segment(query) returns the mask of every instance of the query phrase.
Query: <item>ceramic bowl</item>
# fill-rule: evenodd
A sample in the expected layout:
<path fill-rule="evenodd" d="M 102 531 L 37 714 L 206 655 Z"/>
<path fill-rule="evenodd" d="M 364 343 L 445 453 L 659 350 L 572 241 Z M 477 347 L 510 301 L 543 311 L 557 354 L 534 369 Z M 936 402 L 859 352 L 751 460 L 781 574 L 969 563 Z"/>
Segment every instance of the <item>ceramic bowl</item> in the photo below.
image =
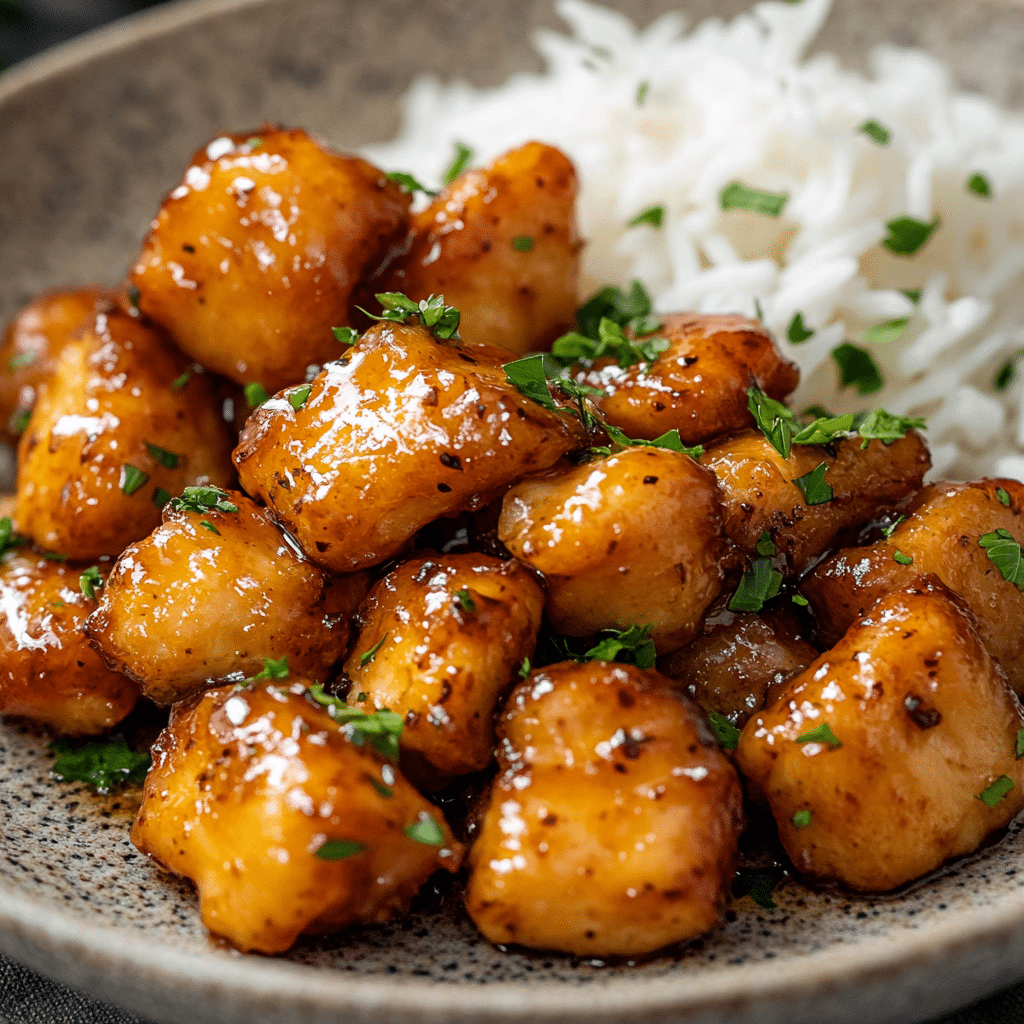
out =
<path fill-rule="evenodd" d="M 159 872 L 127 843 L 133 797 L 102 798 L 48 781 L 46 737 L 9 723 L 0 725 L 0 949 L 40 971 L 159 1021 L 194 1024 L 346 1022 L 542 1024 L 692 1021 L 704 1024 L 913 1021 L 965 1004 L 1024 977 L 1024 848 L 1017 828 L 986 850 L 899 894 L 872 899 L 783 882 L 767 910 L 748 896 L 734 899 L 725 926 L 703 941 L 631 966 L 498 950 L 480 941 L 450 891 L 427 892 L 411 915 L 393 924 L 302 944 L 278 960 L 238 954 L 211 941 L 202 930 L 192 889 Z M 27 62 L 0 76 L 0 319 L 5 319 L 40 289 L 67 282 L 114 282 L 123 274 L 163 193 L 175 184 L 192 150 L 216 134 L 273 120 L 303 126 L 344 148 L 385 139 L 398 128 L 398 99 L 421 70 L 497 85 L 512 72 L 538 65 L 528 42 L 533 28 L 558 22 L 545 0 L 198 0 L 161 7 Z M 819 42 L 858 68 L 868 47 L 881 40 L 922 46 L 949 62 L 959 83 L 1019 109 L 1024 106 L 1024 7 L 1006 0 L 839 0 Z M 643 23 L 680 4 L 674 0 L 614 0 L 613 4 Z M 692 18 L 735 13 L 746 5 L 738 0 L 690 0 L 682 5 Z"/>

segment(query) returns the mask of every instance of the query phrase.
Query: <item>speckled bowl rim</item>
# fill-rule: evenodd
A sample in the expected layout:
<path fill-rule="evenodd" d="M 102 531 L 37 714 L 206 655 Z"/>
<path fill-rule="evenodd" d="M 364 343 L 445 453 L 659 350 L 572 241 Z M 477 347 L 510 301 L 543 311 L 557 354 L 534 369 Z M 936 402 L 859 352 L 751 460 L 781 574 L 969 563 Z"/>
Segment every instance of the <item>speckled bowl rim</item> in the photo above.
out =
<path fill-rule="evenodd" d="M 93 923 L 76 914 L 65 915 L 46 902 L 28 899 L 0 883 L 0 950 L 36 970 L 160 1020 L 187 1020 L 173 994 L 187 986 L 189 1003 L 206 1000 L 212 1015 L 193 1019 L 292 1021 L 343 1019 L 350 1022 L 464 1022 L 468 1024 L 552 1020 L 589 1022 L 682 1020 L 708 1022 L 832 1021 L 865 1024 L 918 1020 L 980 998 L 1024 978 L 1024 892 L 914 929 L 856 938 L 854 942 L 788 958 L 691 971 L 682 965 L 671 977 L 599 979 L 582 994 L 577 987 L 544 981 L 518 982 L 494 981 L 479 987 L 456 987 L 394 977 L 357 977 L 307 965 L 237 954 L 214 956 L 171 948 L 133 929 Z M 274 0 L 178 0 L 95 30 L 20 63 L 0 76 L 0 106 L 36 85 L 133 46 L 223 14 L 260 7 Z M 899 979 L 904 997 L 886 1004 L 884 993 Z M 1023 7 L 1024 0 L 987 0 L 996 7 Z M 946 984 L 936 986 L 934 968 L 941 961 Z"/>

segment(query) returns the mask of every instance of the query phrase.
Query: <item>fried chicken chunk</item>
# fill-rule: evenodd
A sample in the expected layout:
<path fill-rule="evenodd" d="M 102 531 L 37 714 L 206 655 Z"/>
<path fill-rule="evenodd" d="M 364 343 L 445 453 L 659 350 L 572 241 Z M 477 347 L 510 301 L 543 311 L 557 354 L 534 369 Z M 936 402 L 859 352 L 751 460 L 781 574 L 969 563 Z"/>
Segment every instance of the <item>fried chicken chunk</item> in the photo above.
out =
<path fill-rule="evenodd" d="M 390 760 L 363 738 L 368 735 L 351 724 L 341 725 L 307 696 L 306 681 L 292 678 L 286 686 L 266 684 L 244 691 L 230 686 L 207 691 L 175 707 L 169 724 L 153 747 L 154 763 L 146 782 L 143 803 L 131 834 L 133 844 L 173 872 L 190 878 L 198 889 L 204 926 L 241 950 L 277 953 L 287 950 L 301 934 L 331 932 L 351 924 L 380 922 L 405 909 L 424 882 L 437 869 L 457 870 L 461 853 L 440 813 L 414 790 Z"/>
<path fill-rule="evenodd" d="M 461 311 L 460 334 L 469 341 L 499 345 L 519 354 L 548 348 L 559 335 L 570 329 L 575 313 L 580 242 L 575 215 L 577 184 L 575 169 L 566 156 L 555 147 L 532 142 L 503 155 L 483 170 L 467 170 L 450 183 L 430 205 L 414 216 L 407 251 L 389 268 L 380 291 L 399 291 L 418 301 L 440 293 Z"/>
<path fill-rule="evenodd" d="M 512 357 L 502 349 L 439 342 L 423 327 L 385 322 L 369 330 L 340 361 L 328 364 L 312 384 L 286 392 L 265 403 L 249 418 L 234 457 L 244 489 L 262 498 L 297 538 L 310 558 L 339 573 L 377 564 L 398 553 L 421 527 L 441 516 L 484 507 L 524 474 L 552 466 L 562 455 L 583 443 L 583 428 L 572 416 L 543 408 L 508 383 L 501 364 Z"/>
<path fill-rule="evenodd" d="M 0 712 L 37 721 L 59 733 L 70 735 L 95 735 L 113 728 L 132 711 L 138 696 L 138 687 L 126 677 L 109 669 L 88 643 L 82 628 L 107 575 L 108 567 L 57 563 L 32 553 L 8 552 L 0 561 Z"/>
<path fill-rule="evenodd" d="M 310 562 L 262 509 L 245 496 L 209 488 L 191 492 L 165 506 L 162 524 L 149 537 L 128 547 L 118 559 L 85 630 L 109 663 L 140 683 L 144 695 L 164 706 L 218 682 L 238 681 L 258 673 L 266 660 L 286 658 L 291 670 L 321 680 L 346 653 L 352 617 L 368 586 L 363 576 L 334 578 Z"/>
<path fill-rule="evenodd" d="M 392 709 L 406 718 L 402 738 L 403 768 L 413 781 L 435 788 L 455 777 L 488 767 L 494 744 L 492 713 L 516 677 L 524 659 L 533 657 L 545 596 L 529 572 L 518 563 L 472 554 L 414 559 L 399 566 L 374 587 L 360 613 L 360 632 L 344 670 L 352 684 L 347 701 L 354 707 Z"/>
<path fill-rule="evenodd" d="M 486 801 L 469 863 L 467 911 L 488 940 L 587 955 L 639 955 L 704 933 L 719 921 L 733 875 L 742 820 L 742 798 L 736 773 L 714 742 L 692 704 L 659 675 L 628 666 L 593 661 L 585 664 L 564 663 L 534 672 L 514 690 L 498 724 L 500 772 Z"/>
<path fill-rule="evenodd" d="M 780 355 L 769 332 L 757 321 L 734 315 L 678 313 L 664 316 L 655 333 L 669 344 L 652 362 L 645 361 L 623 368 L 615 362 L 600 361 L 584 376 L 585 382 L 608 392 L 596 402 L 609 423 L 625 432 L 628 437 L 652 440 L 675 428 L 686 445 L 693 445 L 750 425 L 747 393 L 752 380 L 771 397 L 780 401 L 797 386 L 799 369 Z"/>
<path fill-rule="evenodd" d="M 727 535 L 748 553 L 755 553 L 760 535 L 767 531 L 775 545 L 785 556 L 788 570 L 796 575 L 847 532 L 908 501 L 919 491 L 931 461 L 922 437 L 914 431 L 888 445 L 875 439 L 864 449 L 860 437 L 839 439 L 830 445 L 793 445 L 789 457 L 785 459 L 761 432 L 750 430 L 711 444 L 700 461 L 716 474 L 721 488 Z M 831 496 L 812 504 L 797 482 L 825 466 L 823 482 L 831 491 Z"/>
<path fill-rule="evenodd" d="M 633 447 L 613 456 L 565 469 L 560 467 L 518 482 L 504 497 L 498 537 L 516 557 L 543 574 L 548 588 L 547 616 L 558 633 L 584 637 L 606 628 L 625 629 L 632 625 L 653 625 L 652 637 L 660 652 L 672 651 L 696 636 L 705 609 L 720 593 L 729 560 L 729 545 L 724 540 L 718 491 L 713 475 L 682 453 L 659 448 Z"/>
<path fill-rule="evenodd" d="M 160 501 L 196 483 L 226 484 L 233 478 L 228 434 L 203 376 L 185 374 L 186 361 L 166 347 L 161 336 L 124 312 L 99 313 L 81 339 L 64 346 L 52 377 L 40 385 L 34 411 L 18 448 L 17 521 L 38 546 L 81 561 L 120 553 L 128 544 L 147 535 L 160 521 Z"/>
<path fill-rule="evenodd" d="M 1008 540 L 1011 556 L 1015 545 L 1024 541 L 1024 484 L 1011 479 L 995 479 L 963 484 L 945 482 L 925 487 L 914 507 L 889 535 L 871 546 L 846 549 L 817 566 L 800 586 L 815 608 L 824 644 L 833 644 L 858 617 L 866 614 L 880 597 L 904 586 L 922 573 L 932 573 L 967 603 L 987 650 L 1000 661 L 1018 695 L 1024 692 L 1024 591 L 997 569 L 981 539 Z M 996 534 L 1005 530 L 1007 539 Z"/>
<path fill-rule="evenodd" d="M 837 643 L 778 693 L 774 701 L 745 725 L 736 752 L 736 763 L 753 791 L 770 804 L 784 847 L 797 868 L 811 876 L 838 880 L 856 890 L 890 890 L 935 868 L 948 859 L 975 850 L 987 835 L 1005 826 L 1024 806 L 1024 762 L 1016 757 L 1018 731 L 1024 726 L 1024 714 L 1002 671 L 982 645 L 969 615 L 935 577 L 929 577 L 884 598 Z"/>
<path fill-rule="evenodd" d="M 142 312 L 167 329 L 184 352 L 205 366 L 239 383 L 260 382 L 270 393 L 303 380 L 307 364 L 321 364 L 339 353 L 330 328 L 350 323 L 349 300 L 354 286 L 406 232 L 410 199 L 379 170 L 360 158 L 341 156 L 322 148 L 303 131 L 266 128 L 257 133 L 216 138 L 196 153 L 180 185 L 165 198 L 131 274 Z"/>

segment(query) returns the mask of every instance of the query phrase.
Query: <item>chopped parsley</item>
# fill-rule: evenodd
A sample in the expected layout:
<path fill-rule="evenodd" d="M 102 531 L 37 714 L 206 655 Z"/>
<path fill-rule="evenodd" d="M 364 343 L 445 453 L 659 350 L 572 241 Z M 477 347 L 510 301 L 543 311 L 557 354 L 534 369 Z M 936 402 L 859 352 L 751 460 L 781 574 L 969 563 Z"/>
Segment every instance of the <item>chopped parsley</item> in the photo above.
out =
<path fill-rule="evenodd" d="M 801 594 L 797 593 L 793 593 L 791 596 L 791 602 L 801 607 L 807 607 L 809 603 L 808 599 Z"/>
<path fill-rule="evenodd" d="M 32 409 L 22 409 L 16 415 L 13 424 L 13 431 L 17 434 L 23 434 L 27 428 L 31 419 Z"/>
<path fill-rule="evenodd" d="M 820 725 L 796 737 L 796 743 L 809 743 L 809 742 L 826 744 L 832 749 L 836 749 L 842 746 L 841 742 L 834 734 L 827 722 L 824 722 Z"/>
<path fill-rule="evenodd" d="M 263 385 L 256 381 L 247 383 L 244 387 L 244 392 L 245 398 L 250 410 L 255 410 L 267 402 L 270 397 Z"/>
<path fill-rule="evenodd" d="M 1015 758 L 1019 760 L 1022 757 L 1024 757 L 1024 728 L 1019 728 L 1016 735 L 1015 750 Z"/>
<path fill-rule="evenodd" d="M 257 683 L 266 680 L 280 680 L 287 679 L 290 673 L 286 656 L 276 660 L 269 658 L 264 659 L 264 668 L 254 676 L 246 678 L 239 686 L 244 689 L 250 688 Z"/>
<path fill-rule="evenodd" d="M 791 410 L 781 403 L 767 396 L 755 383 L 748 390 L 748 408 L 754 419 L 757 426 L 784 459 L 790 456 L 793 431 L 796 420 Z"/>
<path fill-rule="evenodd" d="M 905 566 L 908 565 L 913 564 L 913 558 L 898 550 L 893 553 L 893 558 L 897 563 Z"/>
<path fill-rule="evenodd" d="M 809 506 L 814 506 L 830 502 L 834 498 L 834 493 L 830 484 L 824 479 L 829 465 L 823 461 L 812 471 L 798 478 L 794 478 L 792 482 L 798 486 L 804 496 L 805 503 Z"/>
<path fill-rule="evenodd" d="M 888 234 L 883 240 L 883 244 L 893 255 L 908 256 L 915 254 L 925 243 L 940 223 L 939 217 L 930 222 L 925 222 L 909 217 L 901 217 L 887 222 L 886 226 Z"/>
<path fill-rule="evenodd" d="M 648 206 L 628 221 L 626 226 L 631 228 L 646 224 L 655 228 L 659 228 L 663 225 L 665 209 L 663 204 Z"/>
<path fill-rule="evenodd" d="M 906 436 L 907 431 L 913 429 L 923 429 L 926 425 L 924 419 L 919 417 L 903 417 L 892 414 L 881 408 L 876 408 L 863 417 L 857 427 L 857 433 L 864 439 L 861 448 L 867 448 L 871 440 L 880 440 L 887 446 Z"/>
<path fill-rule="evenodd" d="M 1011 507 L 1011 499 L 1009 493 L 1003 488 L 1000 487 L 996 489 L 996 498 L 1004 507 Z"/>
<path fill-rule="evenodd" d="M 455 154 L 451 163 L 444 173 L 442 180 L 444 185 L 448 185 L 464 171 L 468 168 L 473 157 L 473 150 L 469 147 L 460 142 L 456 142 L 455 147 Z"/>
<path fill-rule="evenodd" d="M 529 236 L 515 236 L 512 240 L 511 244 L 513 249 L 518 252 L 530 252 L 534 247 L 534 239 Z"/>
<path fill-rule="evenodd" d="M 148 481 L 149 475 L 131 464 L 124 464 L 121 469 L 120 485 L 123 493 L 127 496 L 131 496 Z"/>
<path fill-rule="evenodd" d="M 910 321 L 909 317 L 890 320 L 880 324 L 875 325 L 863 332 L 862 340 L 869 343 L 886 344 L 896 341 L 903 333 Z"/>
<path fill-rule="evenodd" d="M 627 293 L 612 285 L 601 289 L 576 310 L 576 317 L 580 332 L 584 337 L 597 340 L 599 336 L 599 324 L 604 317 L 624 328 L 632 329 L 635 335 L 648 334 L 660 329 L 660 321 L 652 316 L 653 310 L 652 300 L 641 282 L 634 280 Z"/>
<path fill-rule="evenodd" d="M 322 860 L 329 861 L 337 861 L 346 859 L 366 851 L 367 847 L 361 843 L 349 840 L 326 840 L 315 852 L 315 856 Z"/>
<path fill-rule="evenodd" d="M 2 556 L 10 550 L 27 545 L 29 543 L 28 539 L 20 536 L 14 532 L 12 519 L 8 516 L 0 518 L 0 556 Z"/>
<path fill-rule="evenodd" d="M 777 596 L 781 587 L 782 573 L 773 568 L 772 560 L 776 553 L 776 548 L 769 534 L 766 530 L 759 536 L 756 546 L 758 557 L 752 563 L 741 579 L 740 583 L 728 604 L 728 610 L 735 612 L 759 612 L 766 602 Z"/>
<path fill-rule="evenodd" d="M 375 297 L 382 307 L 382 314 L 378 316 L 358 307 L 364 314 L 377 321 L 405 322 L 412 316 L 416 316 L 421 324 L 432 332 L 435 337 L 442 340 L 459 339 L 458 328 L 461 314 L 457 307 L 445 305 L 443 295 L 432 295 L 427 299 L 416 302 L 401 292 L 377 293 Z"/>
<path fill-rule="evenodd" d="M 737 898 L 748 896 L 759 906 L 767 910 L 777 909 L 777 905 L 771 895 L 781 879 L 780 873 L 740 870 L 736 872 L 732 887 L 733 896 Z"/>
<path fill-rule="evenodd" d="M 791 820 L 794 827 L 799 828 L 804 828 L 810 826 L 812 819 L 812 813 L 810 809 L 802 809 L 794 814 Z"/>
<path fill-rule="evenodd" d="M 445 841 L 444 831 L 433 816 L 426 812 L 421 811 L 416 822 L 405 827 L 404 833 L 409 839 L 424 845 L 437 847 L 442 845 Z"/>
<path fill-rule="evenodd" d="M 557 411 L 558 407 L 552 394 L 550 384 L 556 386 L 563 395 L 576 400 L 577 409 L 569 411 L 572 415 L 576 415 L 587 428 L 595 425 L 596 421 L 586 406 L 586 398 L 592 396 L 604 396 L 603 390 L 580 384 L 565 375 L 564 368 L 547 354 L 537 353 L 503 365 L 506 376 L 506 384 L 514 387 L 529 399 L 552 411 Z"/>
<path fill-rule="evenodd" d="M 361 655 L 359 661 L 360 666 L 364 667 L 372 662 L 389 635 L 389 630 L 380 639 L 375 645 Z"/>
<path fill-rule="evenodd" d="M 652 440 L 630 438 L 619 428 L 609 423 L 604 423 L 603 427 L 612 443 L 623 448 L 636 447 L 654 447 L 684 453 L 694 459 L 698 459 L 705 453 L 702 445 L 690 447 L 684 445 L 677 429 L 673 429 Z M 612 448 L 589 448 L 590 453 L 598 455 L 612 455 Z"/>
<path fill-rule="evenodd" d="M 636 342 L 630 341 L 621 325 L 611 318 L 603 317 L 599 320 L 596 339 L 573 331 L 556 339 L 552 347 L 552 356 L 566 364 L 578 361 L 590 363 L 607 356 L 615 359 L 622 369 L 642 362 L 652 362 L 662 352 L 669 348 L 669 341 L 661 336 L 648 337 Z M 661 325 L 657 321 L 646 325 L 653 331 L 659 329 Z"/>
<path fill-rule="evenodd" d="M 530 660 L 528 657 L 524 657 L 519 669 L 518 674 L 520 679 L 525 679 L 529 676 L 532 669 Z"/>
<path fill-rule="evenodd" d="M 311 384 L 304 384 L 287 394 L 288 402 L 296 413 L 303 408 L 311 392 Z"/>
<path fill-rule="evenodd" d="M 855 418 L 852 414 L 845 414 L 834 417 L 818 417 L 792 437 L 793 443 L 803 445 L 825 445 L 847 436 L 852 431 Z"/>
<path fill-rule="evenodd" d="M 993 194 L 990 182 L 986 176 L 980 173 L 974 173 L 968 179 L 966 185 L 967 191 L 981 198 L 990 199 Z"/>
<path fill-rule="evenodd" d="M 368 743 L 376 752 L 389 759 L 397 762 L 399 758 L 399 742 L 403 729 L 403 717 L 388 709 L 381 709 L 371 712 L 349 706 L 343 699 L 326 694 L 322 684 L 316 683 L 307 692 L 309 697 L 318 704 L 325 707 L 332 718 L 340 724 L 349 740 L 357 745 Z"/>
<path fill-rule="evenodd" d="M 773 217 L 780 217 L 789 198 L 787 193 L 774 193 L 751 188 L 738 181 L 733 181 L 724 188 L 720 194 L 720 207 L 725 211 L 734 209 L 745 210 Z"/>
<path fill-rule="evenodd" d="M 832 350 L 831 355 L 840 370 L 840 388 L 854 386 L 861 395 L 871 394 L 881 389 L 883 382 L 880 370 L 867 350 L 847 342 L 840 345 Z"/>
<path fill-rule="evenodd" d="M 193 375 L 192 368 L 188 368 L 172 381 L 170 386 L 172 390 L 180 390 L 185 387 Z"/>
<path fill-rule="evenodd" d="M 993 379 L 993 387 L 997 390 L 1003 391 L 1007 389 L 1014 378 L 1016 373 L 1016 365 L 1019 358 L 1019 355 L 1005 361 L 995 375 Z"/>
<path fill-rule="evenodd" d="M 358 340 L 359 334 L 354 328 L 348 327 L 332 327 L 332 334 L 335 340 L 344 345 L 349 346 L 353 345 Z"/>
<path fill-rule="evenodd" d="M 716 741 L 722 749 L 733 750 L 737 748 L 741 732 L 728 718 L 718 712 L 710 712 L 708 716 L 709 724 Z"/>
<path fill-rule="evenodd" d="M 1014 788 L 1014 783 L 1006 775 L 1001 775 L 976 797 L 987 806 L 993 808 L 1000 804 Z"/>
<path fill-rule="evenodd" d="M 876 144 L 882 146 L 888 145 L 891 139 L 891 134 L 889 130 L 875 120 L 869 119 L 861 124 L 857 130 L 867 136 Z"/>
<path fill-rule="evenodd" d="M 231 513 L 239 511 L 239 507 L 228 500 L 230 496 L 226 491 L 214 486 L 194 486 L 185 488 L 181 496 L 170 500 L 170 510 L 176 512 L 183 511 L 201 514 L 208 511 L 225 512 Z"/>
<path fill-rule="evenodd" d="M 901 522 L 905 521 L 906 517 L 904 515 L 900 515 L 896 520 L 886 527 L 882 528 L 881 532 L 884 537 L 889 538 Z"/>
<path fill-rule="evenodd" d="M 468 588 L 463 587 L 457 590 L 453 595 L 456 602 L 461 609 L 469 613 L 474 613 L 476 610 L 476 604 L 472 597 Z"/>
<path fill-rule="evenodd" d="M 410 194 L 417 192 L 422 192 L 431 197 L 437 196 L 437 192 L 428 188 L 423 185 L 412 175 L 406 172 L 390 172 L 386 174 L 386 178 L 393 183 L 397 184 L 403 193 Z"/>
<path fill-rule="evenodd" d="M 156 462 L 165 467 L 173 470 L 178 468 L 181 456 L 151 443 L 146 440 L 145 445 L 150 455 Z"/>
<path fill-rule="evenodd" d="M 81 573 L 79 577 L 79 584 L 82 594 L 87 598 L 91 600 L 96 600 L 95 589 L 103 587 L 104 583 L 98 566 L 93 566 Z"/>
<path fill-rule="evenodd" d="M 7 367 L 10 372 L 15 372 L 28 366 L 34 363 L 38 356 L 37 352 L 29 350 L 17 354 L 9 358 L 7 363 Z"/>
<path fill-rule="evenodd" d="M 641 626 L 633 625 L 624 630 L 607 629 L 597 634 L 598 643 L 583 654 L 581 661 L 605 661 L 629 664 L 646 669 L 655 667 L 656 651 L 651 636 L 653 625 Z"/>
<path fill-rule="evenodd" d="M 791 344 L 799 344 L 811 338 L 816 332 L 812 329 L 807 327 L 803 320 L 802 313 L 796 312 L 791 320 L 787 330 L 787 337 Z"/>
<path fill-rule="evenodd" d="M 919 289 L 899 289 L 899 291 L 913 303 L 915 304 L 919 303 L 922 295 L 922 289 L 918 288 Z"/>
<path fill-rule="evenodd" d="M 50 749 L 58 755 L 52 769 L 53 775 L 61 782 L 83 782 L 103 795 L 121 786 L 143 783 L 151 762 L 149 754 L 134 752 L 121 734 L 104 742 L 91 741 L 76 747 L 69 739 L 60 738 L 50 744 Z"/>
<path fill-rule="evenodd" d="M 756 551 L 759 557 L 773 557 L 776 553 L 777 549 L 768 531 L 763 531 L 759 536 L 756 545 Z"/>
<path fill-rule="evenodd" d="M 199 525 L 203 528 L 210 532 L 214 533 L 215 535 L 220 536 L 220 531 L 211 523 L 207 520 L 204 519 L 200 521 Z"/>
<path fill-rule="evenodd" d="M 638 85 L 635 97 L 636 106 L 643 106 L 649 92 L 650 85 L 648 81 L 643 81 Z"/>
<path fill-rule="evenodd" d="M 1006 529 L 1000 528 L 979 538 L 979 545 L 986 550 L 988 559 L 995 565 L 1005 580 L 1013 584 L 1019 589 L 1024 590 L 1024 562 L 1020 545 Z"/>

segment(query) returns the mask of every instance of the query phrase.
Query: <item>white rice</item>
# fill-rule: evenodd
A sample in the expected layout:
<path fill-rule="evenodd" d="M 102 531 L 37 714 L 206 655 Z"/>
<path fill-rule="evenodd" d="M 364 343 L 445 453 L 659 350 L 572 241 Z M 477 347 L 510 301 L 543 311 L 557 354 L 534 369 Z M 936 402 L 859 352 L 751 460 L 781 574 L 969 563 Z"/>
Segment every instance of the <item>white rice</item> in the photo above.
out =
<path fill-rule="evenodd" d="M 1024 120 L 979 97 L 954 90 L 945 66 L 924 52 L 884 46 L 871 53 L 871 78 L 845 71 L 832 55 L 802 58 L 828 13 L 830 0 L 760 3 L 728 24 L 712 18 L 686 34 L 682 17 L 668 15 L 641 32 L 622 14 L 578 0 L 558 0 L 556 7 L 573 34 L 539 33 L 535 42 L 548 67 L 543 75 L 520 75 L 493 91 L 421 78 L 407 97 L 401 137 L 365 152 L 380 165 L 437 181 L 459 140 L 471 146 L 479 164 L 531 138 L 558 145 L 574 160 L 582 182 L 579 222 L 586 244 L 580 294 L 639 278 L 653 295 L 657 311 L 761 312 L 784 353 L 801 366 L 802 382 L 791 403 L 797 410 L 816 403 L 839 413 L 881 405 L 893 412 L 927 416 L 936 475 L 967 478 L 996 474 L 1024 478 L 1024 369 L 1003 392 L 992 385 L 1000 366 L 1024 351 Z M 869 349 L 882 372 L 885 388 L 869 397 L 840 389 L 832 349 L 846 340 Z M 732 181 L 790 196 L 781 217 L 720 209 L 719 194 Z M 941 224 L 913 257 L 892 256 L 882 245 L 887 221 L 906 216 Z M 910 320 L 899 339 L 884 344 L 862 340 L 866 329 L 904 317 Z M 666 208 L 662 228 L 625 226 L 636 213 L 658 203 Z M 800 345 L 787 341 L 786 330 L 797 312 L 816 333 Z M 892 132 L 888 145 L 878 145 L 858 128 L 870 118 Z M 970 193 L 966 182 L 979 172 L 991 183 L 991 199 Z M 898 289 L 923 290 L 916 304 Z M 641 105 L 636 94 L 644 81 L 649 87 Z"/>

